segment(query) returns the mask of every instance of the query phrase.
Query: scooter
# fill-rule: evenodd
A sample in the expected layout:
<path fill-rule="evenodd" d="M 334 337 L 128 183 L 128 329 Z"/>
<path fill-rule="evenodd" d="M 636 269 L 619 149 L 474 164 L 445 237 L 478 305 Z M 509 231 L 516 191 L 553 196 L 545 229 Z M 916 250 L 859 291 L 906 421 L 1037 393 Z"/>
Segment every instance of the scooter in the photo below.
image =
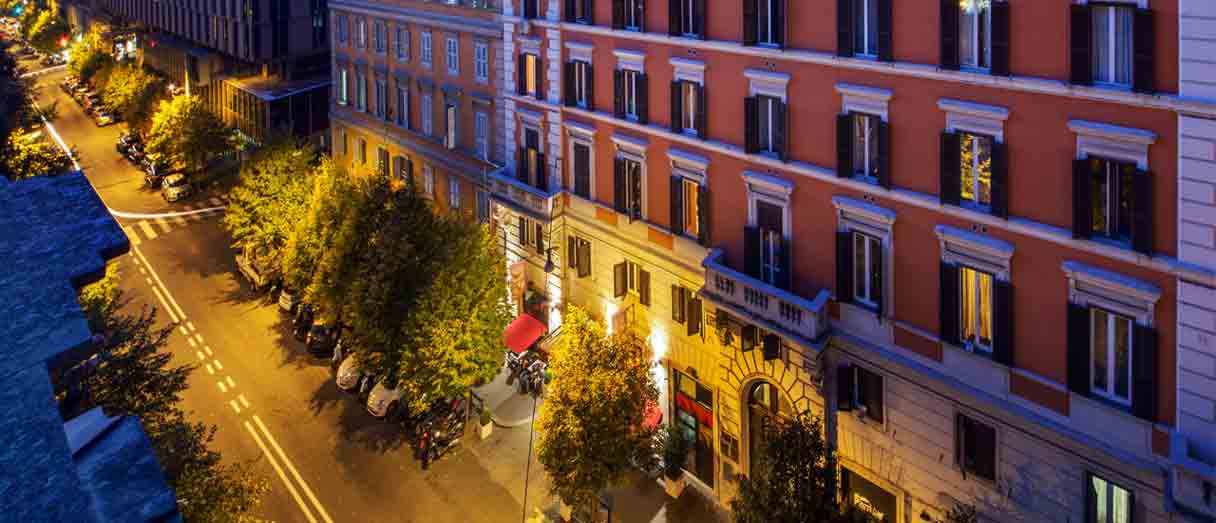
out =
<path fill-rule="evenodd" d="M 538 359 L 530 364 L 520 379 L 520 394 L 531 394 L 539 397 L 544 384 L 545 370 L 547 366 L 546 362 Z"/>

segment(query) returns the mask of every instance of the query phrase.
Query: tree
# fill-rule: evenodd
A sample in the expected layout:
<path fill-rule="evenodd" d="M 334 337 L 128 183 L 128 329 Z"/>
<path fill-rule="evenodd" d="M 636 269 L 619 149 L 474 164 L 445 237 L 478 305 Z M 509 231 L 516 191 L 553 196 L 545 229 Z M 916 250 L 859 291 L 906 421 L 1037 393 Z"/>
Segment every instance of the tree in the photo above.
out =
<path fill-rule="evenodd" d="M 328 157 L 323 157 L 312 178 L 306 212 L 303 219 L 291 230 L 284 247 L 282 264 L 284 283 L 288 289 L 305 290 L 311 285 L 320 259 L 332 243 L 339 223 L 346 212 L 347 207 L 353 205 L 358 195 L 352 179 Z"/>
<path fill-rule="evenodd" d="M 60 18 L 55 10 L 49 8 L 45 8 L 40 10 L 33 22 L 29 27 L 26 37 L 32 46 L 45 53 L 50 53 L 60 51 L 59 39 L 67 36 L 68 30 L 66 22 Z"/>
<path fill-rule="evenodd" d="M 113 58 L 109 51 L 109 46 L 100 26 L 94 26 L 83 38 L 72 43 L 69 48 L 69 58 L 67 64 L 67 71 L 82 81 L 90 81 L 95 73 L 113 63 Z"/>
<path fill-rule="evenodd" d="M 161 102 L 152 118 L 152 123 L 147 138 L 146 152 L 150 155 L 155 154 L 173 164 L 200 170 L 208 158 L 224 150 L 228 145 L 229 133 L 221 121 L 204 106 L 202 99 L 195 96 L 180 95 Z"/>
<path fill-rule="evenodd" d="M 160 86 L 160 80 L 155 76 L 137 65 L 127 64 L 114 67 L 110 73 L 104 88 L 104 99 L 109 107 L 118 113 L 130 125 L 139 125 L 146 121 L 152 109 L 152 105 Z"/>
<path fill-rule="evenodd" d="M 27 132 L 22 129 L 16 129 L 8 137 L 5 149 L 5 157 L 1 162 L 0 169 L 11 179 L 22 179 L 45 175 L 57 175 L 70 171 L 73 167 L 70 159 L 56 146 L 46 143 L 41 131 Z"/>
<path fill-rule="evenodd" d="M 655 430 L 642 427 L 646 405 L 657 402 L 658 393 L 651 370 L 651 351 L 642 339 L 630 329 L 605 337 L 605 327 L 578 307 L 568 306 L 561 339 L 550 355 L 549 365 L 554 377 L 547 389 L 537 424 L 538 459 L 551 478 L 553 491 L 568 505 L 578 508 L 589 506 L 603 489 L 621 482 L 634 467 L 652 470 L 656 455 Z"/>
<path fill-rule="evenodd" d="M 774 428 L 764 443 L 759 459 L 758 473 L 740 480 L 738 497 L 731 503 L 735 523 L 834 523 L 844 521 L 837 496 L 838 479 L 836 452 L 824 438 L 820 419 L 809 413 L 804 413 L 792 419 L 776 418 Z"/>
<path fill-rule="evenodd" d="M 264 258 L 276 272 L 282 268 L 283 253 L 292 232 L 307 216 L 317 152 L 309 144 L 298 146 L 296 140 L 286 135 L 270 139 L 240 170 L 240 182 L 229 194 L 229 202 L 222 224 L 238 246 L 250 246 L 259 252 L 265 252 Z"/>

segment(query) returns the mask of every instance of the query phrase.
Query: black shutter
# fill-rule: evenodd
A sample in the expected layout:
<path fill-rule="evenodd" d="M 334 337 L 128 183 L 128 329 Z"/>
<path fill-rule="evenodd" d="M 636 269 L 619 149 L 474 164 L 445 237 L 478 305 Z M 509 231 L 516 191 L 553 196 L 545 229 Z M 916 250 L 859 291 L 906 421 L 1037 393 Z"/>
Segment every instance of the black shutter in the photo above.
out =
<path fill-rule="evenodd" d="M 743 26 L 742 35 L 742 44 L 746 46 L 755 45 L 758 39 L 758 17 L 757 13 L 758 9 L 758 0 L 742 0 L 742 22 Z"/>
<path fill-rule="evenodd" d="M 613 269 L 614 275 L 614 297 L 619 298 L 625 296 L 628 292 L 628 267 L 626 262 L 622 262 L 615 265 Z"/>
<path fill-rule="evenodd" d="M 852 159 L 853 157 L 853 122 L 854 116 L 851 114 L 839 114 L 836 119 L 837 157 L 838 155 L 837 172 L 838 177 L 845 178 L 851 177 L 853 173 Z"/>
<path fill-rule="evenodd" d="M 530 184 L 529 179 L 528 167 L 526 163 L 526 147 L 520 146 L 517 151 L 516 176 L 518 180 L 526 184 Z"/>
<path fill-rule="evenodd" d="M 567 251 L 566 253 L 567 267 L 572 269 L 577 268 L 577 242 L 574 236 L 567 234 Z"/>
<path fill-rule="evenodd" d="M 576 0 L 578 1 L 582 1 L 584 6 L 583 11 L 584 15 L 582 20 L 589 24 L 594 25 L 594 9 L 593 0 Z"/>
<path fill-rule="evenodd" d="M 564 104 L 569 107 L 576 106 L 576 97 L 577 87 L 575 83 L 575 68 L 576 66 L 574 62 L 568 62 L 563 64 L 563 72 Z M 569 3 L 575 0 L 565 0 Z"/>
<path fill-rule="evenodd" d="M 1093 83 L 1092 58 L 1092 40 L 1091 12 L 1088 5 L 1072 4 L 1070 8 L 1070 54 L 1071 82 L 1075 84 L 1088 85 Z"/>
<path fill-rule="evenodd" d="M 876 373 L 859 369 L 858 376 L 862 379 L 860 390 L 863 397 L 859 400 L 867 407 L 867 416 L 880 423 L 883 423 L 884 411 L 883 380 L 882 376 Z"/>
<path fill-rule="evenodd" d="M 770 16 L 772 19 L 773 35 L 773 40 L 780 49 L 785 47 L 786 33 L 785 29 L 786 15 L 786 4 L 785 0 L 774 0 L 771 5 L 771 11 Z"/>
<path fill-rule="evenodd" d="M 679 235 L 684 233 L 685 229 L 685 225 L 683 221 L 683 210 L 684 206 L 683 197 L 683 177 L 679 176 L 670 176 L 670 206 L 671 228 L 673 234 Z"/>
<path fill-rule="evenodd" d="M 693 28 L 698 39 L 704 40 L 707 39 L 706 30 L 706 0 L 693 0 L 693 15 L 694 19 Z"/>
<path fill-rule="evenodd" d="M 564 21 L 573 23 L 575 20 L 574 11 L 575 13 L 575 2 L 581 0 L 564 0 Z"/>
<path fill-rule="evenodd" d="M 941 69 L 956 70 L 960 68 L 960 48 L 958 39 L 959 31 L 960 4 L 958 0 L 940 0 L 940 65 Z M 995 23 L 995 15 L 992 19 Z"/>
<path fill-rule="evenodd" d="M 1007 366 L 1013 367 L 1014 331 L 1014 320 L 1012 295 L 1013 289 L 1011 283 L 1007 281 L 997 280 L 995 284 L 994 302 L 995 338 L 993 342 L 993 359 L 997 362 Z"/>
<path fill-rule="evenodd" d="M 544 72 L 543 61 L 538 55 L 535 60 L 536 82 L 536 91 L 534 96 L 538 100 L 545 100 Z"/>
<path fill-rule="evenodd" d="M 406 157 L 405 163 L 406 173 L 408 177 L 408 180 L 411 185 L 415 183 L 413 164 L 412 159 Z"/>
<path fill-rule="evenodd" d="M 578 276 L 579 278 L 590 276 L 591 272 L 591 243 L 588 241 L 581 241 L 578 246 Z"/>
<path fill-rule="evenodd" d="M 541 223 L 537 222 L 535 227 L 536 237 L 536 247 L 538 254 L 542 254 L 542 255 L 546 253 L 544 237 L 543 233 L 544 231 L 543 227 Z"/>
<path fill-rule="evenodd" d="M 854 0 L 837 0 L 837 27 L 838 31 L 837 56 L 850 57 L 854 55 L 853 22 L 852 5 Z"/>
<path fill-rule="evenodd" d="M 639 269 L 638 272 L 638 286 L 639 302 L 645 306 L 649 306 L 651 302 L 650 299 L 650 275 L 647 271 Z"/>
<path fill-rule="evenodd" d="M 745 98 L 744 103 L 745 135 L 745 153 L 753 154 L 759 151 L 758 125 L 759 107 L 758 98 L 753 96 Z"/>
<path fill-rule="evenodd" d="M 890 149 L 891 145 L 890 134 L 890 129 L 887 122 L 880 120 L 877 123 L 878 135 L 878 184 L 888 190 L 892 187 L 892 175 L 890 167 Z"/>
<path fill-rule="evenodd" d="M 990 480 L 996 480 L 996 436 L 995 429 L 991 427 L 978 422 L 971 422 L 972 444 L 974 448 L 974 470 L 977 476 Z"/>
<path fill-rule="evenodd" d="M 686 303 L 685 311 L 687 327 L 687 335 L 691 336 L 696 335 L 701 333 L 702 314 L 701 300 L 696 298 L 691 298 L 691 292 Z"/>
<path fill-rule="evenodd" d="M 956 464 L 964 471 L 964 480 L 968 467 L 967 452 L 971 446 L 968 430 L 968 420 L 962 413 L 956 413 L 955 424 L 955 454 Z"/>
<path fill-rule="evenodd" d="M 990 73 L 996 76 L 1011 76 L 1011 41 L 1010 6 L 1009 2 L 992 2 L 990 6 L 991 30 L 991 56 Z"/>
<path fill-rule="evenodd" d="M 747 324 L 742 327 L 741 332 L 741 346 L 742 352 L 749 352 L 755 348 L 758 342 L 758 330 L 756 326 L 751 324 Z"/>
<path fill-rule="evenodd" d="M 776 334 L 768 333 L 762 339 L 762 353 L 765 361 L 779 359 L 781 354 L 781 344 L 780 339 Z"/>
<path fill-rule="evenodd" d="M 1090 391 L 1090 309 L 1070 302 L 1068 308 L 1067 328 L 1068 344 L 1068 367 L 1067 376 L 1069 389 L 1077 394 L 1088 395 Z"/>
<path fill-rule="evenodd" d="M 527 55 L 521 53 L 517 58 L 517 94 L 522 95 L 526 95 L 526 59 Z"/>
<path fill-rule="evenodd" d="M 685 290 L 678 285 L 673 284 L 671 287 L 671 302 L 672 320 L 678 323 L 684 323 L 686 314 L 684 294 Z"/>
<path fill-rule="evenodd" d="M 1132 410 L 1135 415 L 1150 422 L 1157 422 L 1157 335 L 1154 328 L 1137 324 L 1134 329 L 1133 354 L 1133 383 Z"/>
<path fill-rule="evenodd" d="M 1152 174 L 1143 170 L 1137 170 L 1132 176 L 1133 181 L 1132 198 L 1132 245 L 1134 250 L 1143 254 L 1151 256 L 1153 251 L 1153 205 Z"/>
<path fill-rule="evenodd" d="M 698 244 L 708 247 L 711 241 L 710 228 L 710 209 L 711 201 L 709 191 L 706 185 L 703 184 L 698 186 L 698 199 L 697 203 L 698 217 Z"/>
<path fill-rule="evenodd" d="M 649 114 L 648 107 L 648 75 L 641 73 L 634 75 L 635 81 L 636 102 L 638 122 L 644 125 L 648 123 L 648 118 Z"/>
<path fill-rule="evenodd" d="M 788 131 L 789 119 L 787 113 L 788 107 L 788 103 L 776 103 L 773 115 L 775 120 L 772 127 L 774 135 L 773 142 L 778 158 L 782 161 L 788 160 Z"/>
<path fill-rule="evenodd" d="M 959 345 L 959 270 L 957 266 L 946 262 L 940 262 L 939 295 L 939 320 L 940 330 L 939 335 L 943 342 Z"/>
<path fill-rule="evenodd" d="M 584 70 L 586 101 L 586 109 L 589 111 L 595 111 L 594 95 L 595 77 L 593 71 L 593 67 L 591 63 L 583 63 Z"/>
<path fill-rule="evenodd" d="M 941 184 L 939 196 L 942 204 L 955 205 L 960 205 L 960 166 L 961 136 L 953 132 L 943 132 L 941 140 Z"/>
<path fill-rule="evenodd" d="M 775 282 L 775 286 L 780 289 L 788 291 L 791 290 L 792 276 L 791 254 L 790 241 L 787 239 L 782 239 L 779 253 L 778 253 L 780 269 Z"/>
<path fill-rule="evenodd" d="M 852 233 L 848 231 L 836 232 L 836 300 L 841 303 L 852 302 L 854 298 L 853 287 L 853 272 Z"/>
<path fill-rule="evenodd" d="M 548 171 L 544 154 L 538 153 L 536 156 L 536 171 L 535 175 L 536 181 L 536 187 L 543 191 L 548 192 Z"/>
<path fill-rule="evenodd" d="M 699 84 L 694 86 L 696 93 L 696 97 L 697 103 L 696 107 L 695 124 L 697 135 L 700 139 L 707 139 L 707 110 L 709 105 L 705 95 L 705 87 Z"/>
<path fill-rule="evenodd" d="M 526 239 L 526 234 L 527 228 L 526 219 L 522 216 L 518 216 L 518 228 L 517 232 L 518 244 L 521 246 L 527 246 Z"/>
<path fill-rule="evenodd" d="M 645 21 L 646 17 L 645 12 L 645 0 L 635 0 L 636 18 L 638 22 L 638 32 L 646 32 Z"/>
<path fill-rule="evenodd" d="M 670 36 L 678 36 L 682 33 L 681 28 L 681 18 L 682 10 L 680 5 L 683 0 L 668 0 L 669 8 L 669 14 L 668 27 Z"/>
<path fill-rule="evenodd" d="M 613 180 L 614 208 L 618 213 L 628 213 L 627 200 L 627 189 L 624 160 L 618 157 L 614 159 L 614 176 Z"/>
<path fill-rule="evenodd" d="M 758 227 L 749 226 L 745 228 L 744 248 L 744 270 L 747 275 L 759 279 L 761 270 L 760 249 L 760 231 Z"/>
<path fill-rule="evenodd" d="M 885 62 L 893 62 L 893 0 L 878 0 L 878 32 L 877 36 L 878 44 L 878 60 Z"/>
<path fill-rule="evenodd" d="M 854 395 L 855 385 L 855 372 L 854 367 L 848 365 L 844 365 L 837 368 L 837 410 L 842 411 L 852 411 L 855 399 Z"/>
<path fill-rule="evenodd" d="M 1009 157 L 1006 144 L 994 140 L 992 144 L 990 162 L 991 188 L 990 197 L 991 211 L 993 215 L 1003 218 L 1008 218 L 1008 201 L 1010 193 L 1008 170 L 1008 163 Z"/>
<path fill-rule="evenodd" d="M 1133 87 L 1136 92 L 1151 93 L 1155 90 L 1154 50 L 1155 46 L 1154 15 L 1150 9 L 1136 9 L 1133 25 L 1133 40 L 1134 52 L 1133 75 Z"/>
<path fill-rule="evenodd" d="M 678 133 L 682 132 L 682 112 L 681 81 L 671 81 L 671 104 L 670 111 L 671 121 L 670 128 L 673 133 Z"/>
<path fill-rule="evenodd" d="M 624 0 L 612 0 L 612 17 L 611 24 L 612 28 L 617 30 L 624 29 L 625 12 L 625 4 Z"/>
<path fill-rule="evenodd" d="M 1088 238 L 1092 232 L 1092 202 L 1090 193 L 1091 189 L 1089 161 L 1085 159 L 1073 160 L 1073 182 L 1072 186 L 1073 198 L 1073 238 Z"/>
<path fill-rule="evenodd" d="M 576 195 L 585 198 L 590 198 L 590 147 L 577 145 L 574 148 L 574 186 Z"/>
<path fill-rule="evenodd" d="M 614 85 L 614 116 L 622 120 L 625 116 L 624 91 L 624 71 L 618 69 L 613 71 Z"/>

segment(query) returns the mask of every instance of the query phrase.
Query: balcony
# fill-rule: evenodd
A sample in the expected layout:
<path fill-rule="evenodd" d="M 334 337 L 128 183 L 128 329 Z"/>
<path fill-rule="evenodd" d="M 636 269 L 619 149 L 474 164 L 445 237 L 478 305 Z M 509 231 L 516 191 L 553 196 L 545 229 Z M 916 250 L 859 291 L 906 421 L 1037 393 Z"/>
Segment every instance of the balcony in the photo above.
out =
<path fill-rule="evenodd" d="M 811 301 L 731 269 L 722 262 L 723 252 L 719 249 L 713 249 L 701 264 L 706 269 L 705 286 L 701 291 L 701 295 L 732 313 L 808 346 L 818 346 L 828 331 L 827 305 L 831 293 L 824 288 Z"/>
<path fill-rule="evenodd" d="M 547 192 L 517 179 L 507 167 L 503 167 L 496 170 L 489 172 L 487 176 L 488 188 L 493 199 L 507 206 L 530 215 L 535 218 L 547 220 L 554 216 L 561 208 L 560 192 L 554 193 Z"/>

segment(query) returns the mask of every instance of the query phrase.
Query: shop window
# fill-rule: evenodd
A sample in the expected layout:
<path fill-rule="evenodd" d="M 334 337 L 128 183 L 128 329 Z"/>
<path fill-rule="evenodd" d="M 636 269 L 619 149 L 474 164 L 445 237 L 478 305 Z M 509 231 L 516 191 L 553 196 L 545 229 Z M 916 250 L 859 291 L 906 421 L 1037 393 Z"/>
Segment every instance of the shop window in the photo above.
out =
<path fill-rule="evenodd" d="M 861 475 L 847 468 L 842 466 L 840 476 L 840 490 L 842 494 L 842 506 L 850 507 L 860 515 L 864 515 L 865 521 L 876 523 L 894 523 L 898 520 L 898 501 L 896 495 L 868 480 Z"/>
<path fill-rule="evenodd" d="M 715 473 L 713 438 L 714 402 L 712 390 L 704 386 L 689 374 L 674 370 L 676 425 L 693 444 L 689 457 L 684 467 L 702 482 L 711 487 L 714 485 Z"/>

